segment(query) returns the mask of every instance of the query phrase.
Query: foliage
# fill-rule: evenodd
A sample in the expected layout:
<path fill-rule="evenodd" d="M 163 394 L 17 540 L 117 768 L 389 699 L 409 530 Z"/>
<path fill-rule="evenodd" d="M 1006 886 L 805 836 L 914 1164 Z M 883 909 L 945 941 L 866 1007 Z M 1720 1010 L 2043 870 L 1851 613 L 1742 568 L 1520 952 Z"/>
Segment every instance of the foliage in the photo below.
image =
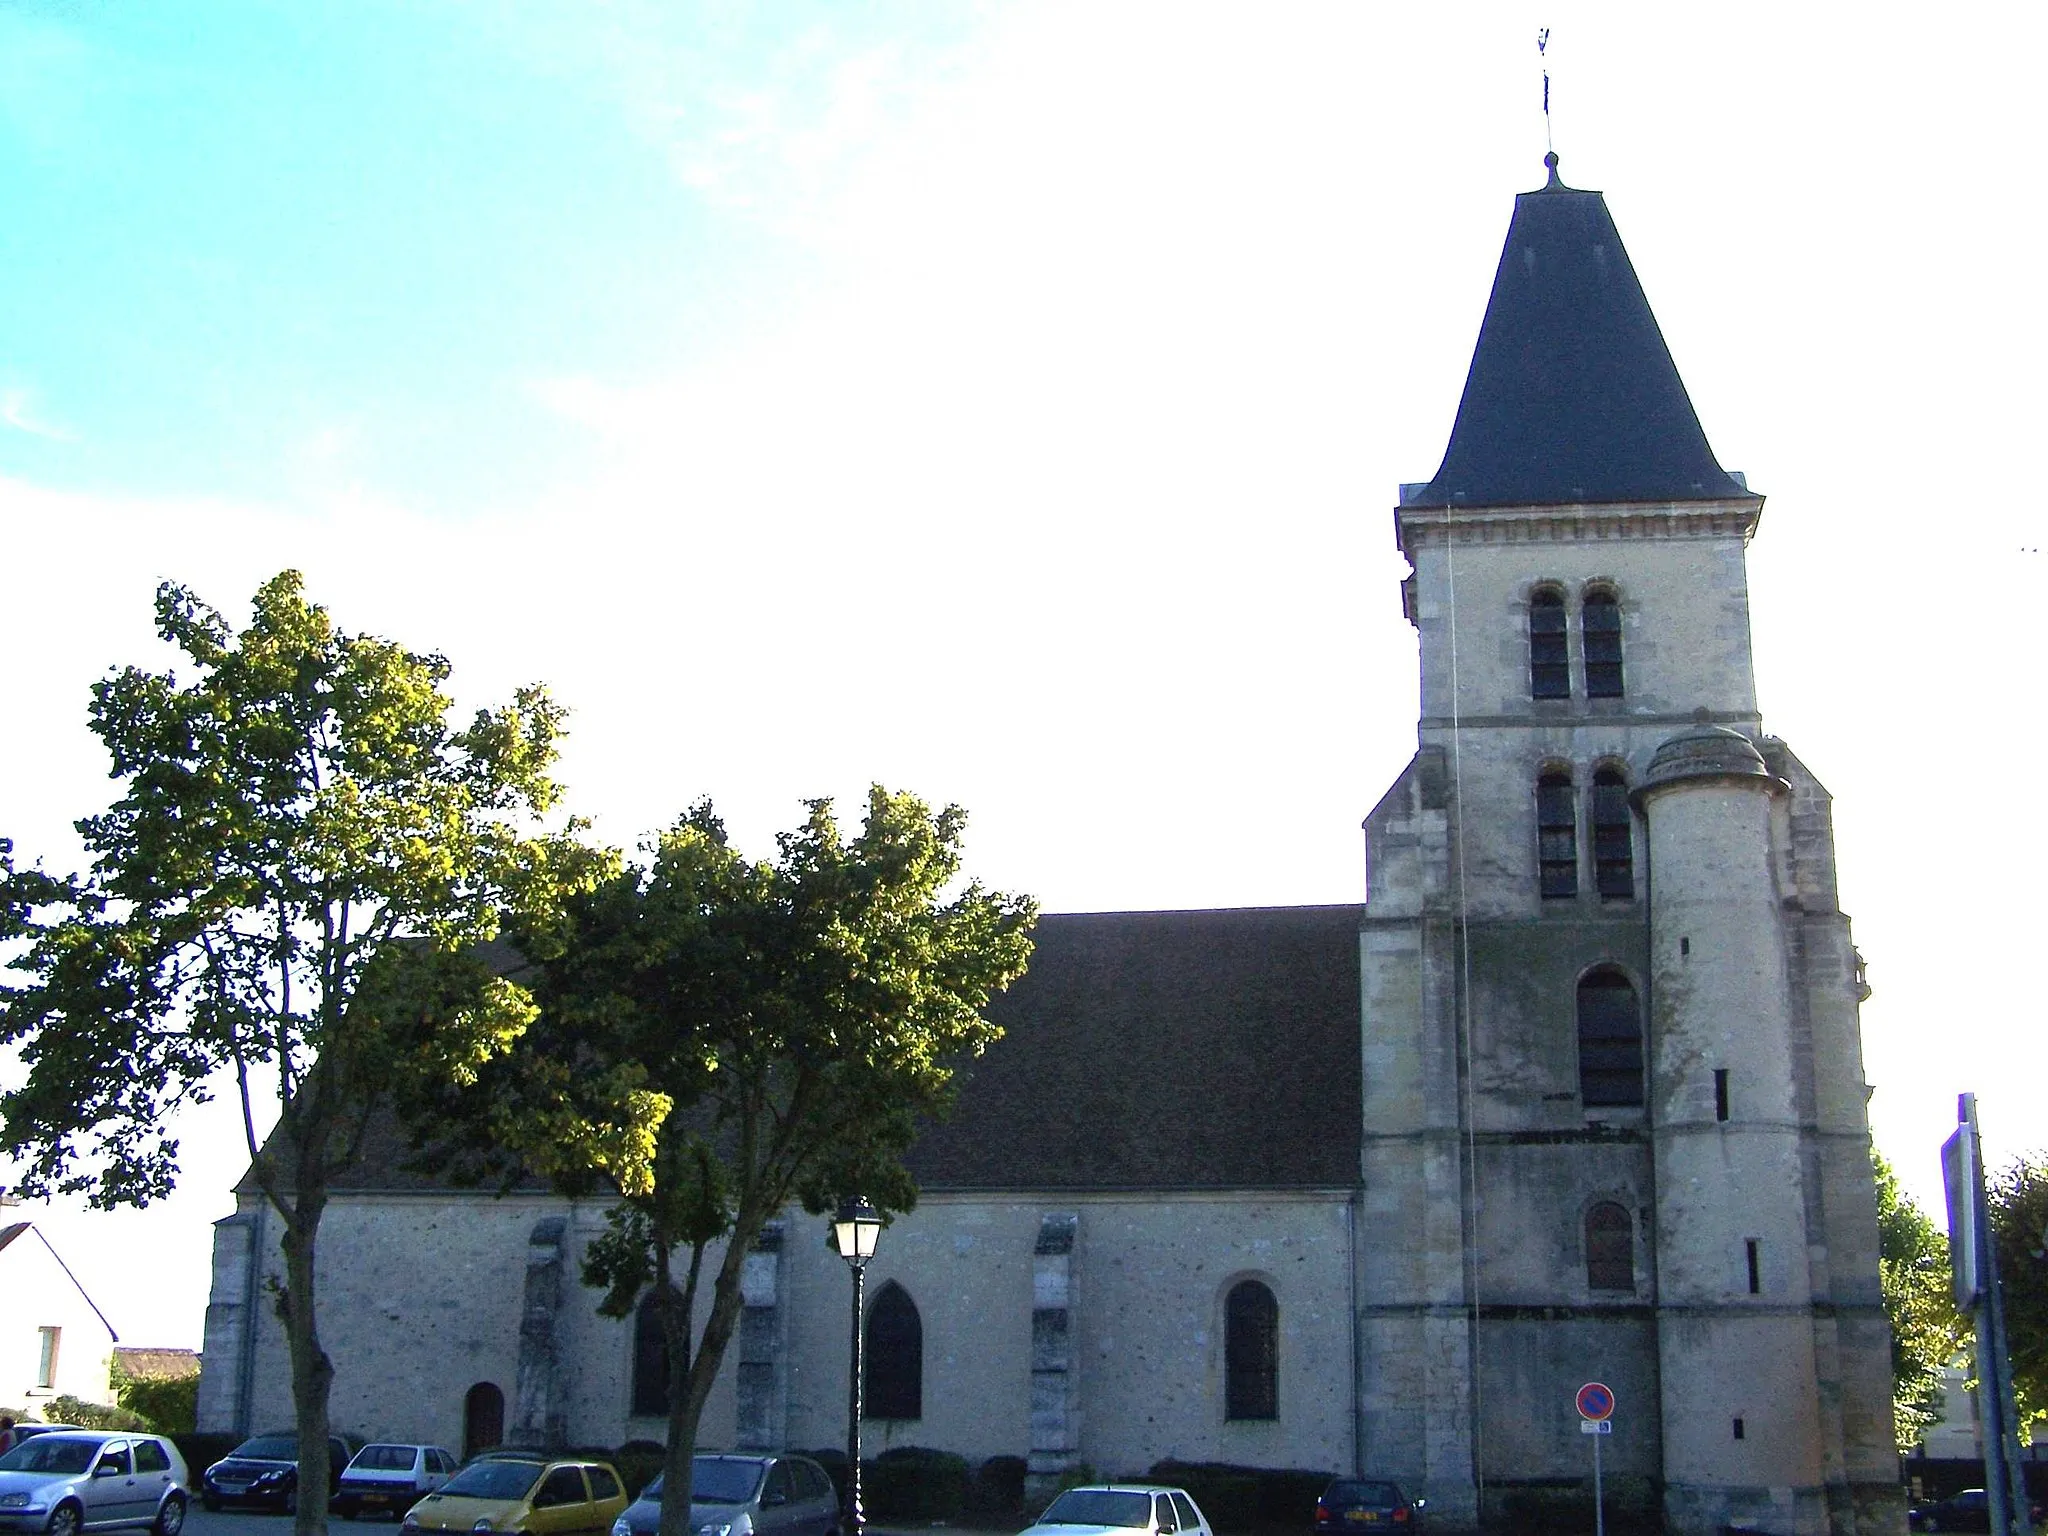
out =
<path fill-rule="evenodd" d="M 605 1315 L 629 1317 L 644 1294 L 660 1309 L 669 1366 L 668 1478 L 685 1479 L 703 1406 L 739 1315 L 741 1265 L 768 1220 L 794 1201 L 817 1213 L 857 1190 L 885 1213 L 910 1209 L 916 1192 L 901 1162 L 922 1117 L 941 1115 L 952 1103 L 954 1062 L 978 1054 L 999 1032 L 982 1015 L 992 995 L 1024 971 L 1033 903 L 957 883 L 964 813 L 874 788 L 858 835 L 843 837 L 828 801 L 809 802 L 804 824 L 780 837 L 773 861 L 751 862 L 734 849 L 709 803 L 696 806 L 657 840 L 651 859 L 571 901 L 565 939 L 534 981 L 542 1013 L 520 1051 L 486 1074 L 449 1118 L 470 1128 L 472 1143 L 510 1145 L 533 1167 L 573 1191 L 606 1181 L 623 1197 L 584 1260 L 583 1281 L 602 1290 Z M 707 1255 L 719 1243 L 709 1314 L 693 1355 L 694 1318 Z M 665 1506 L 663 1536 L 677 1536 L 688 1516 L 685 1500 Z"/>
<path fill-rule="evenodd" d="M 970 1473 L 965 1459 L 954 1453 L 919 1446 L 898 1446 L 882 1451 L 873 1461 L 871 1471 L 864 1471 L 864 1501 L 867 1512 L 878 1519 L 930 1524 L 956 1520 L 966 1506 Z"/>
<path fill-rule="evenodd" d="M 195 1430 L 199 1378 L 197 1374 L 180 1377 L 124 1378 L 117 1373 L 114 1383 L 116 1397 L 121 1407 L 147 1421 L 147 1428 L 166 1434 L 186 1433 Z"/>
<path fill-rule="evenodd" d="M 1968 1322 L 1954 1309 L 1947 1238 L 1940 1228 L 1905 1194 L 1888 1162 L 1873 1149 L 1872 1160 L 1877 1192 L 1879 1235 L 1879 1269 L 1882 1297 L 1892 1336 L 1895 1438 L 1902 1453 L 1919 1443 L 1938 1416 L 1941 1370 L 1968 1340 Z"/>
<path fill-rule="evenodd" d="M 42 1407 L 45 1422 L 74 1425 L 82 1428 L 104 1430 L 147 1431 L 157 1428 L 138 1412 L 125 1407 L 92 1403 L 73 1396 L 60 1394 L 49 1399 Z"/>
<path fill-rule="evenodd" d="M 2048 1416 L 2048 1159 L 2038 1155 L 2017 1160 L 1991 1177 L 1986 1191 L 1999 1271 L 2010 1360 L 2018 1404 L 2021 1444 L 2027 1443 L 2029 1426 Z"/>
<path fill-rule="evenodd" d="M 220 1074 L 233 1073 L 255 1186 L 283 1218 L 286 1277 L 277 1299 L 289 1338 L 297 1425 L 311 1482 L 327 1476 L 327 1388 L 333 1372 L 315 1330 L 314 1247 L 331 1180 L 355 1160 L 374 1116 L 396 1096 L 471 1076 L 524 1030 L 534 1010 L 524 989 L 496 973 L 487 946 L 510 910 L 530 945 L 543 944 L 562 888 L 590 867 L 570 828 L 550 838 L 527 829 L 559 796 L 550 775 L 563 715 L 538 688 L 452 728 L 445 659 L 339 630 L 288 570 L 256 592 L 251 624 L 240 633 L 186 589 L 167 583 L 156 594 L 157 633 L 186 656 L 191 676 L 126 667 L 96 684 L 89 716 L 123 791 L 108 811 L 77 823 L 93 865 L 69 880 L 0 867 L 0 920 L 27 946 L 12 968 L 29 981 L 0 990 L 0 1044 L 19 1048 L 27 1079 L 0 1097 L 0 1154 L 19 1161 L 23 1194 L 83 1193 L 93 1206 L 145 1205 L 170 1191 L 177 1171 L 176 1111 L 211 1098 Z M 301 1532 L 325 1526 L 318 1500 L 300 1510 Z M 277 1128 L 258 1142 L 270 1082 Z"/>

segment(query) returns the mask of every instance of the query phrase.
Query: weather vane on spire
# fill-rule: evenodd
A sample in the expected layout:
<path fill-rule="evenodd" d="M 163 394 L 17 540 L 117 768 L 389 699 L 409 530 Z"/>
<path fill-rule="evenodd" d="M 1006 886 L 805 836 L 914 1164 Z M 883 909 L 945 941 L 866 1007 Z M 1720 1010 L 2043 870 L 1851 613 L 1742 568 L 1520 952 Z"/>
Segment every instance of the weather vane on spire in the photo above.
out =
<path fill-rule="evenodd" d="M 1554 154 L 1554 142 L 1552 136 L 1550 106 L 1550 79 L 1547 68 L 1547 47 L 1550 34 L 1550 28 L 1541 28 L 1537 40 L 1542 77 L 1542 108 L 1545 120 L 1546 151 Z"/>

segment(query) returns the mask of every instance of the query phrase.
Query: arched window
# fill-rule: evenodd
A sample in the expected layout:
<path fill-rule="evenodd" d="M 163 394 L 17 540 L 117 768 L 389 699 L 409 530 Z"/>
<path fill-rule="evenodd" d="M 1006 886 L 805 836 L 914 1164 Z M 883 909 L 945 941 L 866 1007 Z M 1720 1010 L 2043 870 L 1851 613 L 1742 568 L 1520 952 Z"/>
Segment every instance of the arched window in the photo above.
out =
<path fill-rule="evenodd" d="M 1532 697 L 1537 699 L 1570 698 L 1570 683 L 1564 594 L 1556 588 L 1546 587 L 1531 593 L 1529 610 L 1530 682 Z"/>
<path fill-rule="evenodd" d="M 866 1324 L 863 1417 L 875 1419 L 921 1420 L 922 1358 L 922 1326 L 916 1306 L 903 1286 L 892 1281 L 883 1285 L 869 1309 Z"/>
<path fill-rule="evenodd" d="M 464 1459 L 468 1459 L 503 1443 L 504 1409 L 504 1396 L 500 1388 L 488 1381 L 472 1385 L 466 1394 L 464 1409 Z"/>
<path fill-rule="evenodd" d="M 1225 1309 L 1226 1420 L 1268 1420 L 1277 1419 L 1278 1311 L 1274 1293 L 1261 1281 L 1247 1279 L 1236 1284 L 1227 1295 Z"/>
<path fill-rule="evenodd" d="M 637 1417 L 666 1417 L 669 1412 L 669 1362 L 658 1291 L 650 1290 L 636 1308 L 634 1323 L 631 1414 Z"/>
<path fill-rule="evenodd" d="M 1586 690 L 1588 698 L 1617 698 L 1623 695 L 1621 618 L 1617 598 L 1611 590 L 1600 588 L 1588 592 L 1584 597 L 1581 611 L 1582 645 L 1586 677 Z"/>
<path fill-rule="evenodd" d="M 1613 1202 L 1601 1202 L 1593 1206 L 1585 1215 L 1584 1242 L 1588 1288 L 1594 1290 L 1634 1291 L 1633 1233 L 1631 1218 L 1625 1207 Z"/>
<path fill-rule="evenodd" d="M 1620 770 L 1602 767 L 1593 775 L 1592 816 L 1596 888 L 1602 899 L 1630 899 L 1634 898 L 1632 868 L 1632 822 L 1626 782 Z"/>
<path fill-rule="evenodd" d="M 1577 839 L 1573 782 L 1568 769 L 1546 770 L 1539 778 L 1537 789 L 1539 892 L 1544 899 L 1575 897 L 1577 890 Z"/>
<path fill-rule="evenodd" d="M 1581 1097 L 1584 1107 L 1640 1106 L 1643 1102 L 1643 1050 L 1636 992 L 1629 980 L 1617 970 L 1603 967 L 1584 976 L 1577 988 L 1577 1023 Z"/>

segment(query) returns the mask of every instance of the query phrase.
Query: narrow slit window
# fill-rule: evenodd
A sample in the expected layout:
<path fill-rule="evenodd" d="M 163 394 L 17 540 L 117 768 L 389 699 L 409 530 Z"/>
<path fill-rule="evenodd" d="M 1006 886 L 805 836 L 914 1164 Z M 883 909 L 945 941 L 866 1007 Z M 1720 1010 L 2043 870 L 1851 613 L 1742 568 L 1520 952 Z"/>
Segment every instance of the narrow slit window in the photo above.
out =
<path fill-rule="evenodd" d="M 634 1320 L 633 1361 L 631 1380 L 631 1413 L 638 1417 L 664 1417 L 670 1412 L 670 1370 L 660 1290 L 650 1290 L 637 1307 Z"/>
<path fill-rule="evenodd" d="M 1577 992 L 1577 1017 L 1581 1098 L 1586 1108 L 1640 1106 L 1643 1102 L 1643 1048 L 1636 989 L 1620 971 L 1603 969 L 1589 973 L 1579 984 Z"/>
<path fill-rule="evenodd" d="M 1530 599 L 1529 626 L 1531 693 L 1535 699 L 1561 699 L 1571 697 L 1565 606 L 1562 592 L 1550 587 L 1534 592 Z"/>
<path fill-rule="evenodd" d="M 39 1351 L 36 1383 L 37 1389 L 53 1389 L 56 1383 L 56 1374 L 61 1333 L 61 1328 L 52 1325 L 39 1328 Z"/>
<path fill-rule="evenodd" d="M 1597 890 L 1602 899 L 1627 900 L 1634 897 L 1632 863 L 1632 818 L 1625 779 L 1617 769 L 1605 768 L 1596 771 L 1593 782 L 1592 815 Z"/>
<path fill-rule="evenodd" d="M 1577 846 L 1574 790 L 1570 773 L 1552 770 L 1540 776 L 1537 789 L 1539 876 L 1540 895 L 1546 899 L 1571 898 L 1577 895 Z"/>
<path fill-rule="evenodd" d="M 1748 1289 L 1750 1294 L 1760 1294 L 1759 1243 L 1754 1239 L 1750 1239 L 1745 1242 L 1747 1267 Z"/>
<path fill-rule="evenodd" d="M 1585 1251 L 1588 1287 L 1593 1290 L 1632 1291 L 1634 1287 L 1633 1237 L 1631 1217 L 1625 1207 L 1613 1202 L 1600 1202 L 1587 1211 L 1584 1226 Z"/>
<path fill-rule="evenodd" d="M 1715 1069 L 1714 1074 L 1715 1117 L 1718 1122 L 1726 1122 L 1729 1118 L 1729 1073 L 1727 1069 Z"/>
<path fill-rule="evenodd" d="M 1581 621 L 1587 697 L 1592 698 L 1620 698 L 1623 694 L 1621 618 L 1617 599 L 1611 591 L 1597 590 L 1586 594 L 1581 611 Z"/>

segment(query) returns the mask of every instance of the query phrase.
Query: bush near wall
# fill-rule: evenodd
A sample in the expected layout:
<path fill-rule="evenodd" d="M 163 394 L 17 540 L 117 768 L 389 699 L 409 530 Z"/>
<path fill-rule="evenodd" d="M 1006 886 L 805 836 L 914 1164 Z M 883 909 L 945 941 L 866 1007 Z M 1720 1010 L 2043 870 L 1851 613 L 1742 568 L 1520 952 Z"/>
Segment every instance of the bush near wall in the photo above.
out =
<path fill-rule="evenodd" d="M 1312 1525 L 1316 1501 L 1335 1474 L 1323 1470 L 1259 1468 L 1222 1463 L 1191 1463 L 1169 1460 L 1154 1464 L 1147 1476 L 1151 1481 L 1181 1488 L 1189 1493 L 1213 1527 L 1241 1531 L 1260 1526 L 1278 1526 L 1307 1531 Z"/>
<path fill-rule="evenodd" d="M 922 1447 L 894 1447 L 871 1459 L 862 1458 L 861 1474 L 864 1514 L 870 1519 L 936 1521 L 956 1520 L 967 1508 L 971 1479 L 966 1461 L 958 1455 Z M 842 1505 L 846 1497 L 846 1454 L 837 1448 L 804 1452 L 828 1471 Z M 1021 1468 L 1021 1458 L 993 1458 L 997 1461 L 1017 1461 Z M 1018 1495 L 1021 1503 L 1021 1472 Z"/>
<path fill-rule="evenodd" d="M 987 1459 L 973 1473 L 966 1490 L 966 1511 L 976 1515 L 1014 1515 L 1022 1512 L 1024 1506 L 1027 1460 L 1020 1456 L 1000 1455 Z"/>
<path fill-rule="evenodd" d="M 87 1429 L 149 1432 L 156 1427 L 139 1414 L 117 1406 L 90 1403 L 69 1395 L 60 1395 L 50 1399 L 43 1409 L 44 1422 L 76 1425 Z"/>
<path fill-rule="evenodd" d="M 626 1442 L 606 1457 L 619 1475 L 629 1499 L 636 1499 L 644 1487 L 664 1468 L 667 1449 L 660 1442 L 642 1439 Z"/>
<path fill-rule="evenodd" d="M 195 1428 L 199 1377 L 195 1374 L 183 1377 L 156 1377 L 135 1379 L 117 1376 L 114 1385 L 120 1407 L 141 1417 L 149 1428 L 164 1434 L 190 1432 Z"/>
<path fill-rule="evenodd" d="M 187 1466 L 189 1479 L 195 1484 L 206 1468 L 229 1454 L 242 1442 L 243 1437 L 230 1433 L 173 1433 L 168 1436 L 179 1451 Z"/>

